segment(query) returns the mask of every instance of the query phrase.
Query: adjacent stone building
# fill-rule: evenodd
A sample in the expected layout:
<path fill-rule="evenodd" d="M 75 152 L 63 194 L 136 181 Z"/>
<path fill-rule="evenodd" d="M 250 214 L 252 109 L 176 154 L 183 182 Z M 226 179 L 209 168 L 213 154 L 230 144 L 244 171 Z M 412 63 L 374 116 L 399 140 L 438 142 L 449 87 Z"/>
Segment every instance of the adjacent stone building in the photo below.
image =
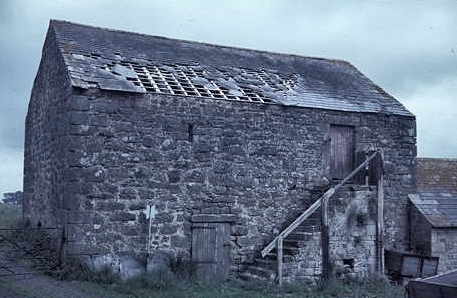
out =
<path fill-rule="evenodd" d="M 415 252 L 428 256 L 439 257 L 438 273 L 442 273 L 457 268 L 457 159 L 418 158 L 418 193 L 410 195 L 411 207 L 410 215 L 411 249 Z"/>
<path fill-rule="evenodd" d="M 280 54 L 177 40 L 87 26 L 61 21 L 51 21 L 44 45 L 41 61 L 32 92 L 26 122 L 24 181 L 24 216 L 34 225 L 62 228 L 65 235 L 61 257 L 78 256 L 94 262 L 109 261 L 122 266 L 123 259 L 143 260 L 158 251 L 167 252 L 177 265 L 192 261 L 196 263 L 197 273 L 221 279 L 247 272 L 253 267 L 268 272 L 268 263 L 260 269 L 259 251 L 325 192 L 342 179 L 364 160 L 368 152 L 379 151 L 377 169 L 383 169 L 384 179 L 379 191 L 376 178 L 354 179 L 330 199 L 330 261 L 335 271 L 338 266 L 355 273 L 368 274 L 376 269 L 381 242 L 390 249 L 408 249 L 408 193 L 415 193 L 415 175 L 416 138 L 415 117 L 396 100 L 345 61 Z M 321 272 L 321 233 L 319 211 L 296 230 L 284 247 L 285 276 L 290 280 L 319 276 Z"/>

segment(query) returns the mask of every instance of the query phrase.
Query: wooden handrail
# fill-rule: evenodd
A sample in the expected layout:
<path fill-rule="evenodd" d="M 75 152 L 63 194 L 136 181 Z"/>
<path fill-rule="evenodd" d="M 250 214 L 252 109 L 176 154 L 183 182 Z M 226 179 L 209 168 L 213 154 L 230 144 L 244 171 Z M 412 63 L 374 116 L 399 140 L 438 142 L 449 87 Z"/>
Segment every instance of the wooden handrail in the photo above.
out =
<path fill-rule="evenodd" d="M 343 185 L 355 175 L 369 163 L 379 152 L 375 152 L 370 156 L 354 170 L 349 174 L 340 182 L 335 186 L 326 191 L 320 198 L 316 201 L 293 222 L 286 228 L 271 242 L 260 252 L 263 258 L 275 247 L 275 244 L 279 238 L 283 239 L 289 235 L 293 231 L 316 210 L 320 207 L 323 199 L 329 199 L 335 192 L 338 189 Z"/>

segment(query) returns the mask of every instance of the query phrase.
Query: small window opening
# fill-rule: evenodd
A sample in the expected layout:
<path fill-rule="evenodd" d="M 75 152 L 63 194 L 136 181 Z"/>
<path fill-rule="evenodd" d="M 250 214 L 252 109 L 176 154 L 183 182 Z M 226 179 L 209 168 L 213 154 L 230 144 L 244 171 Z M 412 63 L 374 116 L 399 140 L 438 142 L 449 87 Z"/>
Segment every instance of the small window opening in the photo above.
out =
<path fill-rule="evenodd" d="M 350 258 L 346 259 L 342 259 L 343 265 L 349 272 L 354 272 L 354 265 L 355 261 L 354 258 Z"/>
<path fill-rule="evenodd" d="M 194 130 L 194 125 L 192 124 L 188 124 L 187 130 L 188 132 L 188 141 L 192 143 L 194 138 L 194 133 L 193 128 Z"/>

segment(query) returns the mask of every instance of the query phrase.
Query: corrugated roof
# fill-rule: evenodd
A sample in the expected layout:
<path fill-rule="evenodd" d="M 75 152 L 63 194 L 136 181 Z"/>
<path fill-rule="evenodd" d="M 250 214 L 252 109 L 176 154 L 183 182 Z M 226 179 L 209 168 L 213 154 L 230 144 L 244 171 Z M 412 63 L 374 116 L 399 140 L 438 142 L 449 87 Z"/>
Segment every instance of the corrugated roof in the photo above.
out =
<path fill-rule="evenodd" d="M 249 101 L 347 111 L 393 114 L 408 116 L 414 116 L 399 102 L 376 85 L 349 63 L 344 61 L 272 53 L 199 43 L 113 30 L 53 20 L 50 24 L 65 60 L 73 86 L 83 88 L 94 88 L 143 93 L 147 92 L 208 97 L 217 99 Z"/>

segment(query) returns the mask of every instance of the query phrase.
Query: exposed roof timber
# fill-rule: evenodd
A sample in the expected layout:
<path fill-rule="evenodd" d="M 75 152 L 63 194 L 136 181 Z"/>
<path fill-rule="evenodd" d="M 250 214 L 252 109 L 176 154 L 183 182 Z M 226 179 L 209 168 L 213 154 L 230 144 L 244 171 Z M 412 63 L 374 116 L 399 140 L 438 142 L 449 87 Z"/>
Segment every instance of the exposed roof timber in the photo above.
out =
<path fill-rule="evenodd" d="M 376 85 L 349 63 L 345 61 L 280 54 L 212 45 L 100 28 L 53 20 L 50 25 L 68 67 L 72 83 L 75 87 L 88 88 L 98 88 L 131 92 L 153 92 L 189 96 L 201 96 L 227 100 L 236 100 L 335 110 L 357 112 L 392 114 L 414 117 L 404 106 Z M 196 82 L 195 78 L 207 79 L 208 83 Z M 119 65 L 129 68 L 124 70 Z"/>

